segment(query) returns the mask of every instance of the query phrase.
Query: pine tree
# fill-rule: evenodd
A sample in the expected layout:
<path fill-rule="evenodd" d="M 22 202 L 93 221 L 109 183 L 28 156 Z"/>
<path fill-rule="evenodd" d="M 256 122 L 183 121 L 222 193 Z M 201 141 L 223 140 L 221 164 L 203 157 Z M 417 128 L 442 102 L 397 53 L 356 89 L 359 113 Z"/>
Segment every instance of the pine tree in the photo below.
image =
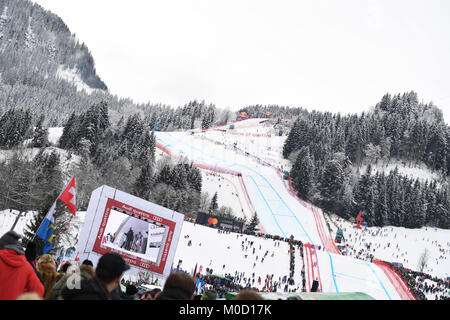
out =
<path fill-rule="evenodd" d="M 369 164 L 366 169 L 366 172 L 360 177 L 358 182 L 354 190 L 354 198 L 356 203 L 354 211 L 357 212 L 362 211 L 367 212 L 371 207 L 371 188 L 372 184 L 371 171 L 371 165 Z"/>
<path fill-rule="evenodd" d="M 218 205 L 218 194 L 216 191 L 211 201 L 210 207 L 209 209 L 209 213 L 213 213 L 217 210 L 219 206 Z"/>
<path fill-rule="evenodd" d="M 187 169 L 188 174 L 187 179 L 187 181 L 190 187 L 194 189 L 195 191 L 200 192 L 202 191 L 202 175 L 200 170 L 191 164 Z"/>
<path fill-rule="evenodd" d="M 247 231 L 252 232 L 257 232 L 258 230 L 257 225 L 258 227 L 259 221 L 259 220 L 256 214 L 254 214 L 251 220 L 247 225 Z"/>
<path fill-rule="evenodd" d="M 299 196 L 303 199 L 308 200 L 309 198 L 309 193 L 311 186 L 312 180 L 313 166 L 312 161 L 309 154 L 309 147 L 303 147 L 300 151 L 293 166 L 291 170 L 290 175 L 292 182 L 293 188 L 297 191 Z"/>
<path fill-rule="evenodd" d="M 48 128 L 43 128 L 43 124 L 45 120 L 45 116 L 43 114 L 39 119 L 34 130 L 31 145 L 33 147 L 39 148 L 43 147 L 47 147 L 49 145 L 48 138 Z"/>
<path fill-rule="evenodd" d="M 154 183 L 153 170 L 151 162 L 147 162 L 142 168 L 141 173 L 137 179 L 134 185 L 134 191 L 135 195 L 146 200 L 149 199 L 151 191 L 153 187 Z"/>
<path fill-rule="evenodd" d="M 388 209 L 387 202 L 386 191 L 380 188 L 377 199 L 375 203 L 374 214 L 374 224 L 379 227 L 383 227 L 387 218 L 388 214 Z"/>
<path fill-rule="evenodd" d="M 188 187 L 188 183 L 187 180 L 188 174 L 186 170 L 186 166 L 182 163 L 178 163 L 172 170 L 172 180 L 170 184 L 177 190 L 184 190 Z"/>
<path fill-rule="evenodd" d="M 296 121 L 293 126 L 289 133 L 287 138 L 283 146 L 283 151 L 282 153 L 284 158 L 287 159 L 290 154 L 297 148 L 297 142 L 299 138 L 299 128 L 300 124 L 299 121 Z"/>
<path fill-rule="evenodd" d="M 344 186 L 345 176 L 344 170 L 341 163 L 336 159 L 332 159 L 328 160 L 322 173 L 319 180 L 318 189 L 320 193 L 320 202 L 325 210 L 329 210 L 333 208 L 334 204 L 339 197 Z"/>
<path fill-rule="evenodd" d="M 78 130 L 79 122 L 79 118 L 75 115 L 74 111 L 69 118 L 64 126 L 63 132 L 59 140 L 59 147 L 63 149 L 69 150 L 75 148 L 77 144 L 76 137 L 76 133 Z"/>
<path fill-rule="evenodd" d="M 167 164 L 165 164 L 160 171 L 157 177 L 155 182 L 157 183 L 161 183 L 166 184 L 168 185 L 172 183 L 172 171 L 169 165 Z"/>

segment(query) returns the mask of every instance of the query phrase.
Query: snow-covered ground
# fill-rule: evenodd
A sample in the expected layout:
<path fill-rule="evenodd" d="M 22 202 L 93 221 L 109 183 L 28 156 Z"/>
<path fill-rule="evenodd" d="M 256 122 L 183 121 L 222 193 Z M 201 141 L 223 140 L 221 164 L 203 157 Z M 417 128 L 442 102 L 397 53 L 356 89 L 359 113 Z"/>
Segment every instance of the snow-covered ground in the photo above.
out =
<path fill-rule="evenodd" d="M 244 276 L 248 277 L 255 273 L 255 278 L 261 277 L 262 283 L 259 285 L 256 280 L 253 286 L 261 289 L 264 285 L 264 280 L 267 275 L 273 275 L 274 281 L 285 276 L 289 276 L 290 257 L 289 254 L 289 246 L 286 242 L 233 233 L 228 234 L 220 233 L 215 229 L 200 225 L 188 222 L 184 222 L 173 264 L 176 266 L 181 259 L 182 261 L 180 266 L 183 270 L 192 271 L 198 262 L 198 268 L 203 267 L 203 274 L 207 268 L 213 269 L 213 274 L 225 275 L 226 273 L 234 275 L 236 271 L 245 273 Z M 301 258 L 296 261 L 296 272 L 294 276 L 295 285 L 288 288 L 300 290 L 302 282 L 300 272 L 302 264 Z M 247 243 L 252 241 L 254 241 L 255 255 Z M 269 252 L 263 263 L 261 260 L 267 250 Z M 242 241 L 244 241 L 244 246 L 249 249 L 242 251 Z M 188 246 L 189 239 L 192 241 L 192 245 Z M 279 247 L 275 247 L 275 243 L 279 243 Z M 244 285 L 242 281 L 240 285 Z M 252 266 L 256 263 L 255 267 Z"/>
<path fill-rule="evenodd" d="M 403 228 L 370 228 L 366 231 L 355 229 L 351 223 L 335 217 L 327 218 L 331 229 L 331 236 L 326 226 L 320 229 L 321 210 L 314 214 L 309 205 L 301 203 L 291 195 L 277 169 L 288 166 L 286 160 L 282 159 L 281 152 L 285 137 L 274 136 L 270 127 L 260 123 L 261 118 L 236 122 L 234 130 L 228 130 L 227 126 L 220 127 L 225 132 L 215 129 L 202 132 L 159 132 L 155 134 L 158 142 L 173 152 L 198 163 L 240 172 L 252 204 L 265 231 L 270 234 L 286 237 L 293 235 L 295 239 L 321 246 L 323 250 L 309 250 L 310 256 L 303 260 L 296 254 L 295 289 L 302 283 L 300 272 L 304 262 L 306 266 L 306 277 L 318 278 L 324 292 L 364 292 L 378 299 L 400 299 L 400 295 L 381 268 L 363 259 L 356 259 L 356 255 L 362 248 L 379 259 L 391 262 L 400 262 L 406 267 L 416 270 L 419 257 L 427 247 L 430 257 L 424 272 L 443 278 L 449 275 L 450 265 L 448 260 L 450 245 L 450 231 L 430 228 L 412 230 Z M 173 264 L 174 268 L 181 259 L 181 269 L 192 271 L 196 265 L 213 269 L 215 274 L 245 272 L 246 276 L 255 272 L 255 276 L 264 279 L 267 274 L 274 274 L 274 280 L 289 274 L 289 256 L 287 243 L 280 241 L 280 247 L 274 247 L 274 241 L 250 236 L 219 233 L 217 230 L 184 222 Z M 251 214 L 251 209 L 243 194 L 243 189 L 235 175 L 222 174 L 211 175 L 211 171 L 202 169 L 203 181 L 203 191 L 207 191 L 211 197 L 217 190 L 220 204 L 232 207 L 238 217 L 244 208 L 244 215 Z M 345 256 L 325 251 L 323 247 L 329 248 L 323 240 L 334 236 L 338 225 L 343 228 L 349 255 Z M 2 234 L 12 226 L 15 216 L 8 211 L 0 211 L 0 230 Z M 245 238 L 255 243 L 255 256 L 249 248 L 247 252 L 242 252 L 241 243 Z M 51 131 L 52 142 L 56 143 L 63 128 L 56 128 Z M 29 218 L 28 213 L 26 218 L 21 219 L 16 228 L 19 233 L 23 231 L 25 220 Z M 269 251 L 264 263 L 260 264 L 259 244 L 262 252 Z M 74 225 L 82 223 L 84 213 L 80 211 L 78 219 Z M 158 149 L 156 159 L 162 159 L 163 155 Z M 366 246 L 367 242 L 372 244 L 369 252 Z M 253 269 L 257 254 L 259 260 Z M 422 171 L 419 175 L 430 177 Z M 187 245 L 190 239 L 193 246 Z M 273 161 L 267 161 L 271 156 Z"/>
<path fill-rule="evenodd" d="M 439 175 L 430 171 L 424 164 L 408 164 L 404 162 L 391 160 L 389 163 L 384 163 L 381 161 L 376 164 L 371 164 L 371 173 L 374 174 L 378 171 L 379 172 L 384 172 L 386 175 L 397 168 L 399 174 L 405 176 L 409 178 L 414 179 L 418 178 L 421 182 L 430 181 L 434 180 L 439 181 Z M 367 169 L 367 165 L 362 165 L 359 172 L 364 173 Z"/>
<path fill-rule="evenodd" d="M 78 91 L 83 91 L 83 89 L 86 93 L 90 94 L 95 90 L 100 90 L 98 89 L 94 89 L 88 86 L 81 78 L 76 68 L 70 69 L 62 65 L 60 65 L 57 71 L 56 76 L 69 82 L 70 83 L 74 84 L 77 88 Z"/>
<path fill-rule="evenodd" d="M 59 140 L 62 135 L 64 127 L 52 127 L 48 129 L 48 141 L 52 144 L 56 146 L 58 144 Z"/>
<path fill-rule="evenodd" d="M 365 258 L 365 254 L 369 253 L 374 255 L 374 258 L 394 263 L 400 263 L 405 267 L 413 270 L 420 271 L 418 264 L 421 256 L 426 250 L 429 252 L 429 258 L 423 272 L 443 279 L 450 276 L 450 230 L 440 229 L 428 227 L 423 227 L 419 229 L 408 229 L 401 227 L 382 227 L 384 228 L 371 227 L 360 229 L 354 228 L 354 224 L 332 214 L 330 218 L 333 237 L 335 235 L 338 227 L 344 231 L 345 244 L 349 247 L 348 255 L 356 256 L 362 249 L 364 253 L 360 258 Z M 366 247 L 370 243 L 370 250 Z"/>
<path fill-rule="evenodd" d="M 211 198 L 216 191 L 218 194 L 218 203 L 219 207 L 226 206 L 233 208 L 233 213 L 236 217 L 250 220 L 251 216 L 251 211 L 242 195 L 243 193 L 237 177 L 230 175 L 221 174 L 207 170 L 201 170 L 202 174 L 202 191 L 208 193 Z"/>
<path fill-rule="evenodd" d="M 256 126 L 260 122 L 268 119 L 257 119 L 251 123 L 249 119 L 235 124 L 235 129 L 231 129 L 227 126 L 218 129 L 195 133 L 194 136 L 200 139 L 206 139 L 221 144 L 230 148 L 236 149 L 255 157 L 280 169 L 288 169 L 290 166 L 290 162 L 282 157 L 282 152 L 284 143 L 287 137 L 285 136 L 279 136 L 274 133 L 273 127 L 266 123 Z M 250 122 L 247 126 L 246 122 Z"/>
<path fill-rule="evenodd" d="M 261 164 L 257 159 L 239 151 L 226 148 L 221 144 L 214 143 L 207 139 L 199 139 L 192 135 L 180 133 L 157 132 L 156 137 L 158 142 L 175 153 L 180 154 L 198 163 L 207 164 L 241 172 L 252 202 L 262 226 L 267 233 L 284 237 L 293 237 L 304 242 L 323 246 L 323 237 L 318 228 L 316 219 L 312 211 L 299 203 L 297 199 L 293 198 L 287 189 L 278 173 L 273 167 Z M 357 260 L 350 257 L 343 257 L 327 252 L 326 255 L 318 254 L 320 277 L 324 282 L 323 289 L 328 292 L 357 291 L 363 291 L 378 299 L 399 299 L 399 295 L 382 270 L 375 265 Z M 352 279 L 338 279 L 336 272 L 343 274 L 350 271 L 357 275 L 365 274 L 356 281 Z M 376 289 L 372 287 L 373 283 L 377 285 Z"/>

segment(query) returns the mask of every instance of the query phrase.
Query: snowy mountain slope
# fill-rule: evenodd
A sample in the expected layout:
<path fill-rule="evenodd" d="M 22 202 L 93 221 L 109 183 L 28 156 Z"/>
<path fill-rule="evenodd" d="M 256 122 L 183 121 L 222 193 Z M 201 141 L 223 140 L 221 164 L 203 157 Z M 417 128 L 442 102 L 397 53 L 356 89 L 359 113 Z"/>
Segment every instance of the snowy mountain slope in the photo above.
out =
<path fill-rule="evenodd" d="M 286 189 L 277 171 L 271 167 L 262 165 L 256 160 L 243 153 L 239 153 L 205 139 L 196 139 L 195 134 L 158 132 L 156 136 L 159 143 L 174 153 L 180 154 L 195 162 L 237 171 L 241 172 L 254 206 L 262 225 L 267 233 L 287 237 L 293 235 L 295 239 L 323 247 L 323 238 L 319 233 L 313 212 L 299 203 Z M 400 299 L 399 295 L 381 269 L 372 263 L 362 263 L 358 260 L 350 258 L 343 264 L 339 255 L 332 254 L 327 252 L 327 256 L 318 254 L 319 266 L 323 279 L 336 279 L 335 269 L 332 264 L 334 259 L 340 261 L 337 265 L 338 270 L 358 270 L 354 273 L 367 275 L 369 270 L 372 276 L 361 277 L 359 283 L 343 280 L 346 285 L 344 290 L 353 291 L 362 291 L 373 295 L 379 299 Z M 339 289 L 334 280 L 334 287 L 327 285 L 322 288 L 329 292 Z M 376 291 L 372 285 L 375 278 L 378 282 Z M 361 281 L 366 284 L 362 286 Z"/>
<path fill-rule="evenodd" d="M 324 246 L 324 238 L 334 237 L 336 229 L 335 225 L 336 221 L 329 221 L 333 231 L 331 235 L 320 235 L 317 219 L 312 210 L 293 197 L 277 171 L 273 168 L 258 162 L 257 157 L 261 154 L 256 151 L 253 157 L 233 148 L 232 135 L 224 136 L 222 132 L 212 130 L 202 133 L 193 134 L 176 132 L 156 132 L 157 141 L 172 151 L 197 162 L 241 172 L 253 205 L 266 232 L 286 237 L 291 235 L 304 242 Z M 308 250 L 305 257 L 306 277 L 310 277 L 309 284 L 315 277 L 320 280 L 321 288 L 327 292 L 351 292 L 360 291 L 365 292 L 378 299 L 401 299 L 400 295 L 382 269 L 376 265 L 350 256 L 342 256 L 328 252 L 323 250 Z M 185 222 L 175 258 L 174 265 L 180 260 L 182 269 L 189 271 L 198 263 L 204 267 L 212 267 L 218 274 L 233 273 L 237 270 L 245 271 L 247 275 L 253 272 L 253 263 L 245 258 L 240 247 L 242 239 L 235 234 L 228 235 L 220 233 L 215 230 Z M 236 190 L 243 204 L 244 212 L 251 214 L 251 210 L 245 200 L 242 187 L 236 181 L 236 176 L 220 174 L 221 177 L 208 175 L 212 172 L 203 170 L 203 191 L 208 191 L 211 195 L 217 190 L 219 195 L 219 204 L 239 209 L 240 205 L 234 194 Z M 405 259 L 414 260 L 414 247 L 410 238 L 416 231 L 404 229 L 407 241 L 401 241 L 396 235 L 397 230 L 393 230 L 390 234 L 380 239 L 375 236 L 369 241 L 380 244 L 376 257 L 390 262 L 389 252 L 382 244 L 382 240 L 390 242 L 392 247 L 398 243 L 401 252 L 405 250 Z M 255 266 L 255 274 L 263 277 L 267 274 L 287 275 L 287 271 L 269 263 L 271 259 L 266 259 L 264 266 Z M 442 250 L 448 249 L 448 230 L 437 230 L 435 238 L 430 236 L 429 241 Z M 287 265 L 289 260 L 287 249 L 282 247 L 274 249 L 275 256 L 281 259 L 280 266 L 286 261 Z M 443 252 L 432 250 L 429 267 L 435 270 L 432 263 L 440 255 L 448 255 L 448 251 Z M 296 286 L 301 280 L 300 271 L 303 261 L 298 261 L 295 275 Z M 8 230 L 7 226 L 12 225 L 13 217 L 1 221 L 2 231 Z M 61 128 L 51 130 L 52 141 L 57 141 Z M 235 132 L 255 133 L 260 127 L 250 127 Z M 355 250 L 363 246 L 369 237 L 354 242 Z M 448 270 L 448 264 L 439 262 L 440 268 Z M 193 242 L 193 246 L 187 246 L 187 234 Z M 157 158 L 163 157 L 163 152 L 157 151 Z M 272 240 L 258 239 L 271 244 Z M 350 223 L 346 222 L 345 228 L 349 230 Z M 237 187 L 232 187 L 229 181 L 233 182 Z M 417 237 L 423 234 L 417 230 Z M 222 243 L 229 244 L 222 249 Z M 221 182 L 227 183 L 219 188 Z M 228 253 L 232 259 L 226 259 Z M 243 140 L 242 145 L 249 144 Z M 221 248 L 216 247 L 220 242 Z M 374 232 L 380 228 L 373 228 Z M 252 126 L 258 121 L 253 121 Z"/>
<path fill-rule="evenodd" d="M 57 69 L 56 76 L 73 84 L 77 87 L 77 90 L 82 91 L 82 90 L 86 91 L 86 93 L 90 94 L 95 90 L 100 90 L 98 89 L 94 89 L 89 86 L 82 80 L 78 70 L 74 67 L 75 68 L 69 69 L 61 64 Z"/>
<path fill-rule="evenodd" d="M 284 187 L 282 181 L 274 169 L 260 164 L 243 154 L 239 154 L 203 139 L 197 139 L 193 136 L 183 133 L 157 132 L 156 137 L 157 141 L 166 147 L 194 161 L 212 166 L 216 166 L 241 172 L 249 193 L 252 197 L 252 202 L 257 212 L 260 220 L 267 233 L 288 237 L 292 235 L 296 239 L 312 243 L 321 243 L 315 229 L 315 224 L 310 211 L 300 205 L 290 195 Z M 310 216 L 312 218 L 300 221 L 302 215 Z M 283 227 L 279 226 L 282 220 Z"/>
<path fill-rule="evenodd" d="M 56 145 L 58 145 L 59 140 L 62 135 L 64 127 L 52 127 L 48 129 L 48 140 L 51 144 Z"/>

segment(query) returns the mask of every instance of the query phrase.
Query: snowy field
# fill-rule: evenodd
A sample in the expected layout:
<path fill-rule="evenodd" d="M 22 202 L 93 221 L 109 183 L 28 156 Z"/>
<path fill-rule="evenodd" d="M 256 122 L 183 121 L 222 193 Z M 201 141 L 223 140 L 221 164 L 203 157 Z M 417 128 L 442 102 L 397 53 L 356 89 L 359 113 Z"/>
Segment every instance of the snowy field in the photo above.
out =
<path fill-rule="evenodd" d="M 264 280 L 267 275 L 274 275 L 273 279 L 276 281 L 285 276 L 289 276 L 289 246 L 286 242 L 232 233 L 228 234 L 220 233 L 215 229 L 192 223 L 184 222 L 173 264 L 175 267 L 180 259 L 182 262 L 180 267 L 188 272 L 192 272 L 198 262 L 198 268 L 203 267 L 202 273 L 206 272 L 206 268 L 213 268 L 213 274 L 223 275 L 227 273 L 233 275 L 237 272 L 244 272 L 244 277 L 248 277 L 255 273 L 255 278 L 261 277 L 262 281 L 261 286 L 256 282 L 252 285 L 260 289 L 264 286 Z M 298 254 L 296 262 L 296 272 L 294 276 L 295 285 L 288 288 L 300 290 L 302 281 L 300 273 L 302 262 Z M 255 252 L 246 244 L 245 240 L 254 242 Z M 248 247 L 247 251 L 242 251 L 242 241 L 244 241 L 244 245 Z M 267 250 L 269 252 L 263 263 L 261 260 Z M 192 245 L 188 246 L 189 239 L 192 241 Z M 280 243 L 279 247 L 274 246 L 275 243 Z M 239 284 L 244 285 L 243 281 Z M 255 267 L 252 266 L 256 263 Z"/>
<path fill-rule="evenodd" d="M 202 174 L 202 191 L 208 193 L 211 199 L 216 191 L 218 194 L 218 203 L 219 207 L 226 206 L 233 208 L 233 213 L 236 217 L 251 220 L 251 212 L 245 200 L 241 195 L 243 194 L 237 176 L 215 173 L 208 170 L 201 170 Z"/>
<path fill-rule="evenodd" d="M 408 165 L 404 162 L 396 161 L 391 161 L 388 163 L 382 163 L 380 160 L 378 164 L 372 164 L 372 169 L 371 173 L 374 175 L 377 171 L 379 172 L 383 172 L 387 175 L 396 168 L 398 169 L 398 173 L 409 178 L 414 179 L 419 178 L 420 182 L 430 181 L 434 180 L 439 181 L 439 176 L 435 173 L 431 172 L 424 164 L 416 165 Z M 360 169 L 360 173 L 365 173 L 367 169 L 367 165 L 362 165 Z"/>
<path fill-rule="evenodd" d="M 338 227 L 344 231 L 345 244 L 350 248 L 349 252 L 353 257 L 362 250 L 367 253 L 373 254 L 375 258 L 394 263 L 401 263 L 404 267 L 420 272 L 418 264 L 421 255 L 427 250 L 429 253 L 429 258 L 426 266 L 422 272 L 441 278 L 446 278 L 450 276 L 450 230 L 425 227 L 418 229 L 408 229 L 401 227 L 384 227 L 382 228 L 372 227 L 365 229 L 356 229 L 353 224 L 334 215 L 331 218 L 330 226 L 334 237 Z M 367 250 L 367 244 L 371 244 L 370 250 Z"/>

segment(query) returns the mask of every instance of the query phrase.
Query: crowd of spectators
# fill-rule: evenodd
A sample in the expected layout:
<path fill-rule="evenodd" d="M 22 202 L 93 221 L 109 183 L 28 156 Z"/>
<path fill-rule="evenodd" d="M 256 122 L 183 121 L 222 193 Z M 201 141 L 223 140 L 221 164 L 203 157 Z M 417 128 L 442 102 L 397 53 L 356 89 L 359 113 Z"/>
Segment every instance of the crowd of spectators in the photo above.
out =
<path fill-rule="evenodd" d="M 435 300 L 450 300 L 450 279 L 444 280 L 430 275 L 425 273 L 415 271 L 392 263 L 386 262 L 389 266 L 395 270 L 397 274 L 399 274 L 412 292 L 418 300 L 427 300 L 432 299 L 433 296 Z"/>
<path fill-rule="evenodd" d="M 363 233 L 353 235 L 349 232 L 345 246 L 340 246 L 342 254 L 352 256 L 358 259 L 372 262 L 375 258 L 376 250 L 380 248 L 384 250 L 391 247 L 394 251 L 391 258 L 398 259 L 403 259 L 402 262 L 409 263 L 405 252 L 401 252 L 399 245 L 393 242 L 398 238 L 394 233 L 392 242 L 374 244 L 370 241 L 366 239 L 367 236 L 387 238 L 391 236 L 392 228 L 363 229 Z M 400 275 L 411 291 L 418 300 L 427 300 L 431 299 L 440 300 L 448 300 L 450 297 L 450 278 L 444 279 L 432 276 L 426 273 L 420 272 L 404 267 L 401 263 L 384 261 L 387 264 Z M 437 258 L 437 263 L 441 260 L 446 260 L 450 250 L 444 248 L 436 242 L 424 237 L 422 240 L 427 242 L 437 247 L 441 255 Z M 339 223 L 340 219 L 338 219 L 338 226 L 346 232 L 346 228 Z M 355 248 L 355 244 L 359 245 L 358 249 Z"/>

